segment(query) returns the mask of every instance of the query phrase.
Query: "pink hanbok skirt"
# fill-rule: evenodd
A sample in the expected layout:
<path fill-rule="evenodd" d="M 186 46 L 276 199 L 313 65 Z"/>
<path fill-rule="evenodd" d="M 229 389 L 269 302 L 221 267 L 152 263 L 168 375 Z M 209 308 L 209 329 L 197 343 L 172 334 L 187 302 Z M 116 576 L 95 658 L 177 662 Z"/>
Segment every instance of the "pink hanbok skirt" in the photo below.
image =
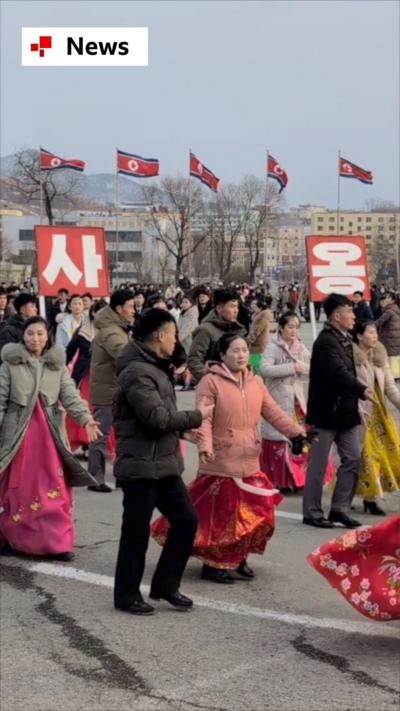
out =
<path fill-rule="evenodd" d="M 74 531 L 72 513 L 73 497 L 71 488 L 65 481 L 62 462 L 51 433 L 43 407 L 38 400 L 33 413 L 27 431 L 20 447 L 11 463 L 0 476 L 0 538 L 5 539 L 12 548 L 25 553 L 41 555 L 71 552 L 74 544 Z"/>

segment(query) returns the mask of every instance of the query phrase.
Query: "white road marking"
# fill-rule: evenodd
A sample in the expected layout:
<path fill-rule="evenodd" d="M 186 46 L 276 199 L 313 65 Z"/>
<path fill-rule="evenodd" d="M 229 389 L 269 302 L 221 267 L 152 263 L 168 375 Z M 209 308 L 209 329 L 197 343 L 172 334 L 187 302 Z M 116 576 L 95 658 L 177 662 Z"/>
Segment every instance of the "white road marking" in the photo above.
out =
<path fill-rule="evenodd" d="M 391 626 L 387 623 L 361 622 L 335 618 L 317 617 L 254 607 L 244 604 L 214 600 L 198 596 L 193 597 L 196 606 L 210 609 L 219 612 L 263 619 L 285 624 L 303 626 L 310 628 L 334 630 L 352 634 L 360 634 L 365 636 L 395 638 L 399 638 L 399 628 Z M 67 566 L 48 563 L 28 563 L 23 566 L 32 572 L 105 587 L 109 589 L 113 588 L 114 582 L 114 577 L 90 572 Z M 150 586 L 142 585 L 141 590 L 144 595 L 148 595 Z"/>

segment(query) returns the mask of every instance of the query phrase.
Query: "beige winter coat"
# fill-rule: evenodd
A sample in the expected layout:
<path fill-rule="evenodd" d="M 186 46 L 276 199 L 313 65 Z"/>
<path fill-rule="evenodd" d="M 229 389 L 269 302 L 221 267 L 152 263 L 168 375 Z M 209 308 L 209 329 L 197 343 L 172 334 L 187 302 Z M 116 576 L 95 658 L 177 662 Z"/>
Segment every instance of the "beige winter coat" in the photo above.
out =
<path fill-rule="evenodd" d="M 388 361 L 386 349 L 382 344 L 378 342 L 375 348 L 368 353 L 361 349 L 357 344 L 353 344 L 354 358 L 357 376 L 359 380 L 373 390 L 377 384 L 382 394 L 383 398 L 387 397 L 400 411 L 400 392 L 393 378 Z M 367 424 L 372 411 L 373 405 L 370 401 L 359 399 L 359 410 L 363 423 Z"/>

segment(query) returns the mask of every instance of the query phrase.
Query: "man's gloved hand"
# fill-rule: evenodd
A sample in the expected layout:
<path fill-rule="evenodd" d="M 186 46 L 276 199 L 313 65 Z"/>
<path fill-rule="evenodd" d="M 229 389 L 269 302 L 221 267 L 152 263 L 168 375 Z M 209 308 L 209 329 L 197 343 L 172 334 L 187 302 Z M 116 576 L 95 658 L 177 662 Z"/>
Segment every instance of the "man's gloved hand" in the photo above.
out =
<path fill-rule="evenodd" d="M 315 428 L 310 428 L 307 432 L 306 436 L 300 435 L 290 440 L 291 442 L 292 454 L 296 456 L 300 455 L 303 453 L 306 443 L 310 444 L 318 438 L 318 430 L 314 429 Z"/>

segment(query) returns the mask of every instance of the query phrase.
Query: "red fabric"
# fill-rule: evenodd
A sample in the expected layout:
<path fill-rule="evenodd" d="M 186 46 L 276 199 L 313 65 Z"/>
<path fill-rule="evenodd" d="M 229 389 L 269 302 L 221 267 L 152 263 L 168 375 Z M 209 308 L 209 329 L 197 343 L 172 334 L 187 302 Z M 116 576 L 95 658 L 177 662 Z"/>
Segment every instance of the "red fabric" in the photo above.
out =
<path fill-rule="evenodd" d="M 192 554 L 213 567 L 229 569 L 234 569 L 251 553 L 263 553 L 275 527 L 274 507 L 284 498 L 278 493 L 268 498 L 241 490 L 232 478 L 208 476 L 201 476 L 189 484 L 188 490 L 198 516 L 198 526 Z M 169 527 L 166 517 L 159 517 L 152 526 L 151 531 L 153 537 L 163 546 Z M 243 482 L 260 488 L 271 489 L 271 484 L 267 476 L 262 472 L 258 472 L 254 475 L 244 478 Z"/>
<path fill-rule="evenodd" d="M 49 170 L 64 169 L 66 168 L 76 170 L 80 172 L 84 171 L 86 165 L 85 161 L 78 159 L 63 159 L 49 152 L 42 148 L 40 150 L 40 170 Z"/>
<path fill-rule="evenodd" d="M 339 173 L 340 177 L 348 177 L 357 179 L 367 184 L 373 184 L 373 176 L 372 172 L 364 169 L 349 161 L 344 158 L 340 158 L 339 167 Z"/>
<path fill-rule="evenodd" d="M 193 153 L 190 153 L 190 175 L 199 179 L 203 184 L 207 185 L 212 191 L 217 192 L 220 180 L 216 176 L 213 172 L 206 168 Z"/>
<path fill-rule="evenodd" d="M 270 155 L 268 155 L 267 171 L 268 177 L 277 180 L 280 186 L 280 193 L 287 186 L 288 182 L 288 175 L 286 172 L 278 162 L 277 160 Z"/>
<path fill-rule="evenodd" d="M 262 471 L 268 472 L 268 476 L 275 487 L 282 488 L 300 488 L 305 486 L 308 463 L 308 454 L 306 453 L 296 456 L 292 455 L 288 442 L 282 441 L 277 441 L 262 439 L 262 446 L 260 458 L 260 467 Z M 330 456 L 328 462 L 324 482 L 327 483 L 331 480 L 335 470 L 332 457 Z"/>
<path fill-rule="evenodd" d="M 144 158 L 135 154 L 129 154 L 125 152 L 117 150 L 117 172 L 127 175 L 131 175 L 135 177 L 149 177 L 158 176 L 160 168 L 159 162 L 157 159 L 149 158 Z"/>
<path fill-rule="evenodd" d="M 400 514 L 396 514 L 381 523 L 363 530 L 352 530 L 320 547 L 307 557 L 309 564 L 325 577 L 332 587 L 336 588 L 357 611 L 366 616 L 376 620 L 387 620 L 400 619 Z"/>
<path fill-rule="evenodd" d="M 11 463 L 3 473 L 0 478 L 0 534 L 12 547 L 22 552 L 40 555 L 69 552 L 73 549 L 74 535 L 72 512 L 72 490 L 65 481 L 61 459 L 53 439 L 43 408 L 38 401 L 33 412 L 27 431 L 20 447 Z"/>

